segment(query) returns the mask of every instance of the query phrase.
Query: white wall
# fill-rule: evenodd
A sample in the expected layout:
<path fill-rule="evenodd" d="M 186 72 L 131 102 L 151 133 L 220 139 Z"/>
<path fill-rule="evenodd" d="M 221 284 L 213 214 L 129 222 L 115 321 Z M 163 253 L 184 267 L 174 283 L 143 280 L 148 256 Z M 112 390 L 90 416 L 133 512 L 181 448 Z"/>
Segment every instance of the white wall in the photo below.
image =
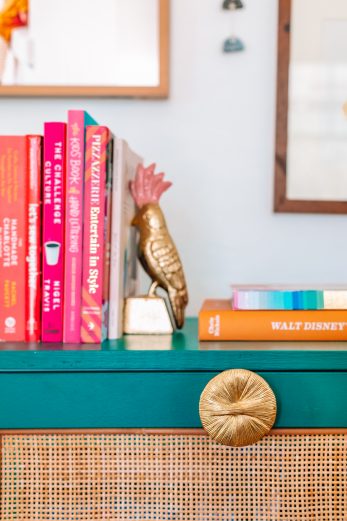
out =
<path fill-rule="evenodd" d="M 324 216 L 272 214 L 273 186 L 274 127 L 277 0 L 245 0 L 246 10 L 230 13 L 221 11 L 222 0 L 172 0 L 172 85 L 170 99 L 166 101 L 116 100 L 9 100 L 0 100 L 0 133 L 40 132 L 44 120 L 64 119 L 67 108 L 84 107 L 100 121 L 111 126 L 115 132 L 126 137 L 135 148 L 144 154 L 148 162 L 155 160 L 174 182 L 173 188 L 161 200 L 173 235 L 180 250 L 190 288 L 190 314 L 196 313 L 204 297 L 229 297 L 229 283 L 266 282 L 347 282 L 347 276 L 347 216 Z M 248 50 L 237 55 L 225 55 L 220 52 L 223 40 L 232 29 L 245 41 Z"/>
<path fill-rule="evenodd" d="M 149 86 L 158 84 L 157 49 L 158 34 L 156 22 L 158 14 L 158 0 L 98 0 L 97 4 L 89 0 L 61 0 L 55 2 L 44 0 L 30 0 L 29 34 L 26 44 L 31 50 L 32 67 L 20 69 L 19 82 L 32 85 L 42 84 L 59 85 L 136 85 L 140 84 Z M 111 65 L 106 53 L 113 58 L 115 66 Z M 144 16 L 147 16 L 147 22 L 143 23 Z"/>

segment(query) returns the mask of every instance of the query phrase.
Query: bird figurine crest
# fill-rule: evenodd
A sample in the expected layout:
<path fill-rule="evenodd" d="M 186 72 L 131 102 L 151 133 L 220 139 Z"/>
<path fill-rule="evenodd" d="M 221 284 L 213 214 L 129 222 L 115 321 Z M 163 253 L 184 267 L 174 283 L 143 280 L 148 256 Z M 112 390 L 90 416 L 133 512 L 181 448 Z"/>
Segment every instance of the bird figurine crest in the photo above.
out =
<path fill-rule="evenodd" d="M 178 252 L 168 230 L 164 215 L 159 205 L 159 201 L 163 193 L 173 186 L 171 182 L 164 180 L 164 173 L 155 173 L 156 164 L 152 164 L 146 168 L 142 165 L 138 166 L 137 172 L 134 180 L 130 182 L 130 190 L 138 211 L 132 221 L 132 225 L 136 227 L 139 233 L 138 254 L 139 259 L 144 269 L 151 279 L 152 283 L 148 295 L 143 297 L 142 308 L 153 306 L 153 299 L 164 301 L 156 295 L 156 289 L 160 287 L 167 292 L 175 327 L 179 329 L 184 326 L 185 310 L 188 303 L 188 292 L 182 265 Z M 135 326 L 136 333 L 159 333 L 164 331 L 154 330 L 155 326 L 147 328 L 148 322 L 153 319 L 154 307 L 148 313 L 144 310 L 144 319 L 147 323 L 143 327 Z M 137 324 L 142 317 L 137 316 Z M 132 333 L 135 327 L 130 327 Z"/>

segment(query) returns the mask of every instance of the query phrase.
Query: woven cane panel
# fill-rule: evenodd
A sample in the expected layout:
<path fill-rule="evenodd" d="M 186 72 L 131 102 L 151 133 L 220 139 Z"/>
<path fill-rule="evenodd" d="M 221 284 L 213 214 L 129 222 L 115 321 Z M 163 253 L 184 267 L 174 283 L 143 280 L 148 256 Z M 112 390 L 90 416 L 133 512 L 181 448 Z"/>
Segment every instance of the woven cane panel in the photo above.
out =
<path fill-rule="evenodd" d="M 271 435 L 253 447 L 233 449 L 217 445 L 204 435 L 110 434 L 29 434 L 25 435 L 6 435 L 2 437 L 1 519 L 8 521 L 91 521 L 95 520 L 146 521 L 283 521 L 345 521 L 347 517 L 347 435 Z"/>

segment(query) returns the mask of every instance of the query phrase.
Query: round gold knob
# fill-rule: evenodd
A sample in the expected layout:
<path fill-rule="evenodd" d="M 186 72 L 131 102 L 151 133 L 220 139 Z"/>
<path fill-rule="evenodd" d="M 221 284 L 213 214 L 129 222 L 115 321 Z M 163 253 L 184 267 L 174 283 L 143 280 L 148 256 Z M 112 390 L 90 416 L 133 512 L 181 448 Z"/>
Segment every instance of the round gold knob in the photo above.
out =
<path fill-rule="evenodd" d="M 277 409 L 275 396 L 272 390 L 265 380 L 258 375 L 250 371 L 241 369 L 235 369 L 223 372 L 212 379 L 206 386 L 201 395 L 199 409 L 202 425 L 212 439 L 224 445 L 240 447 L 254 444 L 270 431 L 275 421 Z"/>

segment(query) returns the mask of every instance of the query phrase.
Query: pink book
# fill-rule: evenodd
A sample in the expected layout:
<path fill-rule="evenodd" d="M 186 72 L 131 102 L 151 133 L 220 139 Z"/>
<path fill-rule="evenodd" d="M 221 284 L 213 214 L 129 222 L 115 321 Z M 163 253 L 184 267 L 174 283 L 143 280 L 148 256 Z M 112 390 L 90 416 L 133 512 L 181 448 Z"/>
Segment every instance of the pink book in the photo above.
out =
<path fill-rule="evenodd" d="M 85 148 L 85 129 L 87 125 L 94 125 L 98 124 L 83 110 L 72 110 L 68 112 L 67 137 L 67 161 L 66 184 L 65 247 L 64 306 L 64 321 L 63 342 L 68 343 L 80 343 L 81 318 L 82 269 L 83 229 L 83 203 Z"/>
<path fill-rule="evenodd" d="M 107 224 L 110 220 L 108 214 L 110 210 L 109 197 L 110 187 L 110 179 L 107 179 L 109 170 L 108 161 L 110 154 L 110 132 L 106 127 L 98 126 L 88 126 L 86 132 L 85 192 L 84 203 L 84 238 L 82 280 L 82 305 L 81 328 L 81 343 L 99 343 L 106 338 L 106 329 L 103 323 L 106 317 L 107 299 L 105 292 L 104 280 L 107 276 L 104 269 L 107 264 L 107 241 L 108 233 Z"/>
<path fill-rule="evenodd" d="M 64 192 L 66 161 L 66 123 L 53 123 L 45 123 L 44 130 L 43 192 L 43 269 L 42 292 L 42 342 L 63 342 L 63 326 L 64 262 Z"/>

